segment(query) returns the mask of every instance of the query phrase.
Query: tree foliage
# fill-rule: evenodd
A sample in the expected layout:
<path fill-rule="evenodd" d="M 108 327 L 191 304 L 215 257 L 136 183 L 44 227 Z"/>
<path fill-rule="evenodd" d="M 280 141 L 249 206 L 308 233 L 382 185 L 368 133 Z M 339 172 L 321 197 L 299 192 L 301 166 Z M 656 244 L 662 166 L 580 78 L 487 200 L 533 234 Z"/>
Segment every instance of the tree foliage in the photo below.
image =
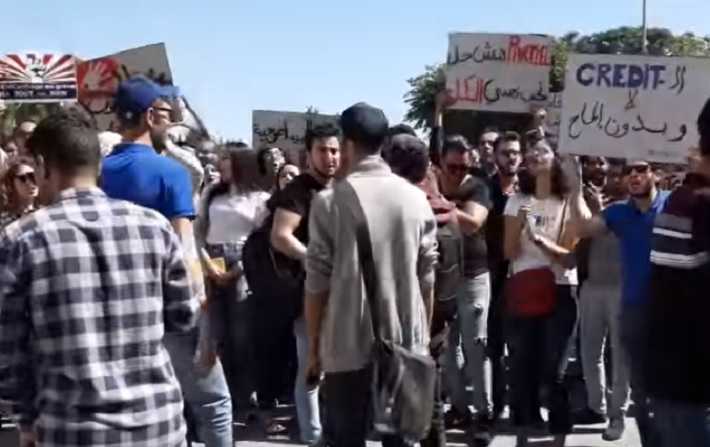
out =
<path fill-rule="evenodd" d="M 570 32 L 556 39 L 555 46 L 552 51 L 551 90 L 557 92 L 563 89 L 566 64 L 569 52 L 593 54 L 642 54 L 642 29 L 638 27 L 620 27 L 588 35 L 582 35 L 577 32 Z M 445 88 L 445 63 L 436 65 L 427 66 L 424 73 L 408 80 L 410 89 L 405 95 L 405 101 L 410 107 L 404 118 L 420 129 L 430 128 L 434 107 L 435 94 Z M 670 30 L 663 28 L 649 28 L 647 33 L 648 54 L 659 56 L 685 56 L 710 57 L 710 36 L 703 37 L 690 33 L 675 36 Z"/>

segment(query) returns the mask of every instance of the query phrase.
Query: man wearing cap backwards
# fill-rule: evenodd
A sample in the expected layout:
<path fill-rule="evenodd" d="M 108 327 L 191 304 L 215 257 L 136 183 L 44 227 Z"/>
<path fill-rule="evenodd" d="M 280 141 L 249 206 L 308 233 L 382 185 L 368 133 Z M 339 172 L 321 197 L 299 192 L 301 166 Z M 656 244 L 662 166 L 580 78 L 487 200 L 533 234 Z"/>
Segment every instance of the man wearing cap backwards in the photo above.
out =
<path fill-rule="evenodd" d="M 108 196 L 129 201 L 160 212 L 169 220 L 181 240 L 190 272 L 191 283 L 194 297 L 204 304 L 205 296 L 202 273 L 194 240 L 192 220 L 195 216 L 191 180 L 187 170 L 176 161 L 158 154 L 155 148 L 164 146 L 167 131 L 172 121 L 173 112 L 170 99 L 176 97 L 176 89 L 172 87 L 162 87 L 144 77 L 136 77 L 121 83 L 115 97 L 114 108 L 122 128 L 123 143 L 116 146 L 111 154 L 103 160 L 101 173 L 102 187 Z M 168 335 L 164 339 L 185 399 L 195 417 L 200 438 L 209 447 L 221 447 L 232 446 L 232 403 L 222 367 L 219 360 L 195 362 L 198 331 L 194 330 L 188 334 Z"/>
<path fill-rule="evenodd" d="M 350 174 L 332 188 L 319 193 L 312 202 L 306 265 L 306 287 L 305 310 L 309 339 L 309 383 L 314 384 L 325 373 L 323 386 L 326 412 L 324 426 L 325 441 L 334 447 L 350 446 L 364 447 L 369 426 L 368 417 L 372 396 L 371 384 L 372 374 L 371 354 L 374 340 L 368 301 L 364 290 L 356 240 L 356 222 L 352 217 L 357 208 L 356 200 L 343 189 L 352 186 L 362 206 L 369 230 L 377 278 L 379 323 L 382 336 L 416 352 L 428 355 L 429 323 L 432 314 L 434 269 L 437 257 L 436 238 L 436 220 L 424 193 L 414 185 L 393 173 L 379 155 L 388 132 L 388 123 L 382 111 L 361 102 L 344 111 L 341 117 L 343 136 L 343 154 Z M 404 446 L 404 440 L 394 436 L 383 436 L 384 446 Z"/>
<path fill-rule="evenodd" d="M 663 212 L 670 194 L 665 191 L 658 191 L 656 187 L 656 177 L 648 161 L 632 160 L 624 168 L 630 199 L 607 206 L 600 215 L 592 215 L 583 197 L 581 176 L 578 167 L 566 166 L 573 190 L 570 208 L 581 237 L 596 237 L 608 231 L 613 232 L 619 240 L 621 252 L 622 279 L 621 341 L 629 360 L 632 391 L 632 398 L 636 406 L 635 414 L 643 447 L 655 447 L 659 445 L 658 435 L 652 418 L 644 376 L 643 366 L 648 340 L 648 306 L 650 294 L 649 286 L 651 278 L 651 244 L 654 221 L 657 215 Z M 600 203 L 602 198 L 596 198 Z"/>

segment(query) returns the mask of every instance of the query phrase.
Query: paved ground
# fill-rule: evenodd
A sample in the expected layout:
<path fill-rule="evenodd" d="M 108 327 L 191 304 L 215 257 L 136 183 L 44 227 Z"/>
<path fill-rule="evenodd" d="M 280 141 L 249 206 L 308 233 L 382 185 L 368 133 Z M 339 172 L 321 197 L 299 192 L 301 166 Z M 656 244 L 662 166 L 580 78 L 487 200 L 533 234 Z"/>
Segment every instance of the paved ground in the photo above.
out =
<path fill-rule="evenodd" d="M 637 431 L 633 421 L 628 419 L 625 437 L 621 441 L 614 443 L 604 442 L 601 437 L 604 426 L 594 426 L 578 428 L 575 434 L 568 437 L 566 446 L 583 447 L 639 447 L 640 443 Z M 299 445 L 285 437 L 276 437 L 269 439 L 265 438 L 257 429 L 247 430 L 242 424 L 238 431 L 238 447 L 292 447 Z M 7 428 L 0 431 L 0 447 L 18 447 L 17 436 L 13 428 Z M 511 434 L 502 433 L 496 437 L 490 447 L 513 447 L 515 443 L 514 438 Z M 467 446 L 467 436 L 461 432 L 452 431 L 448 435 L 449 446 Z M 529 445 L 541 447 L 549 445 L 548 438 L 536 438 Z M 372 442 L 367 444 L 378 447 L 379 443 Z M 194 447 L 202 447 L 202 444 L 195 444 Z"/>

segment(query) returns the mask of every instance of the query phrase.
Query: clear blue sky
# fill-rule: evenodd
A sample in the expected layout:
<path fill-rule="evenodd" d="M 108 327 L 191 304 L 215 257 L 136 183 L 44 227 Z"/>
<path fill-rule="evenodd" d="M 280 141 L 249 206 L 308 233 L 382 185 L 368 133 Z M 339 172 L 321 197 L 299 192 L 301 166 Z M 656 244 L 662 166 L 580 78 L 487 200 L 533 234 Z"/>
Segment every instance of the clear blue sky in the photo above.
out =
<path fill-rule="evenodd" d="M 528 32 L 560 35 L 572 29 L 587 33 L 622 25 L 640 25 L 642 0 L 598 0 L 590 2 L 571 0 L 447 0 L 443 1 L 399 0 L 358 0 L 349 2 L 316 0 L 179 0 L 167 1 L 3 0 L 2 51 L 53 50 L 69 52 L 88 59 L 132 47 L 161 41 L 166 42 L 174 79 L 202 116 L 210 130 L 225 137 L 251 139 L 251 109 L 264 109 L 304 111 L 311 104 L 324 113 L 336 113 L 361 99 L 383 108 L 392 122 L 400 122 L 406 109 L 402 97 L 407 89 L 406 79 L 420 73 L 425 65 L 444 60 L 447 48 L 447 33 L 451 31 Z M 703 35 L 709 33 L 710 2 L 706 0 L 649 0 L 649 25 L 667 27 L 675 32 L 690 31 Z"/>

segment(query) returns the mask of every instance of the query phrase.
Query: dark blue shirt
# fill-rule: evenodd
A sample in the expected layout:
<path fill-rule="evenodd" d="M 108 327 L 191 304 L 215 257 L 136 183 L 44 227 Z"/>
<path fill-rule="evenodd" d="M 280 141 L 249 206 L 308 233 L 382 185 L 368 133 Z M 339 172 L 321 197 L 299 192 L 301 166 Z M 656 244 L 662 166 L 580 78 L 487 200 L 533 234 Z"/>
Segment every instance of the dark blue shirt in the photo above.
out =
<path fill-rule="evenodd" d="M 193 218 L 195 214 L 191 181 L 188 171 L 176 161 L 157 154 L 152 147 L 141 144 L 126 143 L 116 146 L 111 154 L 105 158 L 102 164 L 101 177 L 102 188 L 109 197 L 128 201 L 158 211 L 168 219 L 181 218 Z"/>
<path fill-rule="evenodd" d="M 644 213 L 638 209 L 632 200 L 616 203 L 603 210 L 603 217 L 607 226 L 619 239 L 621 247 L 623 286 L 622 300 L 624 305 L 640 305 L 648 302 L 648 288 L 650 280 L 651 270 L 650 256 L 653 227 L 656 215 L 662 212 L 667 202 L 670 193 L 666 191 L 659 191 L 648 211 Z"/>

